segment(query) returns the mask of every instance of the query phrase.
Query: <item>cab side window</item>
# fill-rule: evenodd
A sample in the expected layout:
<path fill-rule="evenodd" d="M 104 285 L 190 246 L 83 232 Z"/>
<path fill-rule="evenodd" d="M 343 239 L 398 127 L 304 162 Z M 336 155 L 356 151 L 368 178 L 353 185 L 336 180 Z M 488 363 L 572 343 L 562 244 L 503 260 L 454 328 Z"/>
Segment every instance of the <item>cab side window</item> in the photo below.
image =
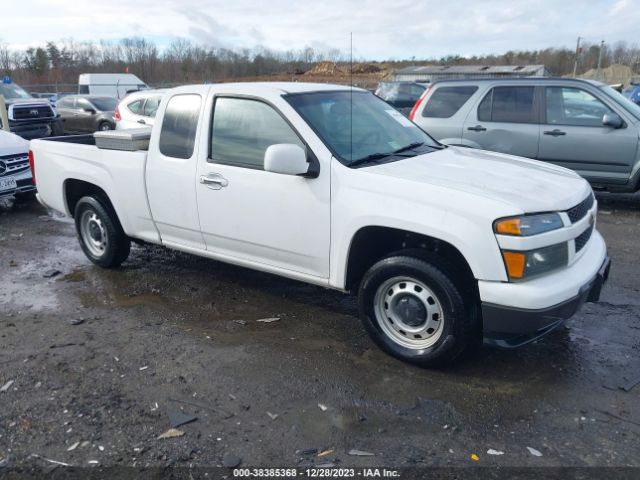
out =
<path fill-rule="evenodd" d="M 295 132 L 276 110 L 264 102 L 248 99 L 221 97 L 215 101 L 211 142 L 210 162 L 255 169 L 263 169 L 265 151 L 270 146 L 276 144 L 296 144 L 303 148 L 306 148 Z"/>
<path fill-rule="evenodd" d="M 478 121 L 512 123 L 537 123 L 535 104 L 534 86 L 506 86 L 504 87 L 494 87 L 483 99 L 478 108 Z"/>
<path fill-rule="evenodd" d="M 570 87 L 546 87 L 545 91 L 546 111 L 546 123 L 555 125 L 576 126 L 585 126 L 602 127 L 603 116 L 612 111 L 592 94 L 582 89 Z"/>
<path fill-rule="evenodd" d="M 194 150 L 198 121 L 201 105 L 201 99 L 200 95 L 192 94 L 179 94 L 172 97 L 169 101 L 162 120 L 162 125 L 160 133 L 159 146 L 160 151 L 164 156 L 183 159 L 188 159 L 192 157 Z"/>

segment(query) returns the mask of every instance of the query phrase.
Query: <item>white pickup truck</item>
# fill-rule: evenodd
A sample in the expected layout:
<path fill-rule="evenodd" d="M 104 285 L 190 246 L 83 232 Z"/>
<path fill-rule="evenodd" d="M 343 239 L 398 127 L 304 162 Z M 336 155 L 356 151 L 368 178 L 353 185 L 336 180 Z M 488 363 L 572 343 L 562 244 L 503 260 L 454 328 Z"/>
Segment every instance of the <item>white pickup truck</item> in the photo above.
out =
<path fill-rule="evenodd" d="M 165 93 L 147 146 L 124 146 L 138 151 L 97 148 L 94 136 L 32 140 L 30 158 L 41 204 L 74 217 L 82 249 L 91 261 L 103 267 L 116 267 L 127 259 L 132 238 L 358 295 L 362 323 L 377 344 L 391 355 L 423 365 L 448 362 L 482 337 L 490 344 L 513 348 L 555 330 L 586 301 L 597 301 L 610 266 L 604 240 L 595 229 L 597 203 L 588 183 L 572 171 L 540 162 L 496 153 L 440 145 L 417 126 L 369 92 L 342 86 L 296 83 L 245 83 L 178 87 Z"/>

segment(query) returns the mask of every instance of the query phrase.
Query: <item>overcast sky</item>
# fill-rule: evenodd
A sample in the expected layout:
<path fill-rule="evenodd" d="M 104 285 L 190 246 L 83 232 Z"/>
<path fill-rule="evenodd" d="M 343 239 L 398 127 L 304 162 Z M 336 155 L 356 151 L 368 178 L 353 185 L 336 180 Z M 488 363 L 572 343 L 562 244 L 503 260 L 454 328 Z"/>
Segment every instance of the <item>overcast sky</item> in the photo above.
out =
<path fill-rule="evenodd" d="M 355 56 L 371 59 L 404 58 L 432 58 L 450 54 L 470 55 L 559 46 L 574 48 L 577 35 L 594 44 L 602 40 L 612 44 L 623 39 L 631 44 L 639 42 L 640 0 L 394 0 L 386 2 L 378 0 L 109 0 L 3 0 L 0 39 L 14 47 L 39 46 L 46 41 L 72 37 L 77 40 L 117 40 L 124 37 L 143 36 L 164 47 L 177 36 L 210 46 L 237 48 L 261 46 L 279 50 L 300 49 L 307 45 L 322 49 L 337 48 L 349 52 L 349 32 L 353 32 Z"/>

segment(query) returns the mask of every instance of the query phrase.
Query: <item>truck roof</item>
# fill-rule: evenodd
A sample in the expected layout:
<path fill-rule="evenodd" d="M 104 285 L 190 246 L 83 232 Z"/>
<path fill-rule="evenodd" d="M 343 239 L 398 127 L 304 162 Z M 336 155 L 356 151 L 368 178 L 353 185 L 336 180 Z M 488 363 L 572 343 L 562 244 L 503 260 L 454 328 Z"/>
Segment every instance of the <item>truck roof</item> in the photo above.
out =
<path fill-rule="evenodd" d="M 237 83 L 229 83 L 211 84 L 215 90 L 222 89 L 236 93 L 281 93 L 301 93 L 325 91 L 348 91 L 352 88 L 347 85 L 328 84 L 320 83 L 294 82 L 241 82 Z M 353 91 L 367 91 L 357 87 L 353 87 Z"/>

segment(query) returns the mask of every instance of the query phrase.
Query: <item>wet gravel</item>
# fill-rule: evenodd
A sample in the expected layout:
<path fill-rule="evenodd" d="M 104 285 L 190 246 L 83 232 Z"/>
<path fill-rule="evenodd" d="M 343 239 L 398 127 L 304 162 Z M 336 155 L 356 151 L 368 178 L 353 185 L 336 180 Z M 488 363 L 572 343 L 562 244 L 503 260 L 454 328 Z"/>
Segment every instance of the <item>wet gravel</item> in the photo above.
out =
<path fill-rule="evenodd" d="M 597 223 L 608 244 L 614 267 L 599 304 L 589 304 L 562 329 L 534 344 L 511 352 L 484 348 L 464 356 L 450 369 L 430 370 L 404 364 L 377 350 L 360 326 L 354 299 L 336 292 L 152 246 L 135 246 L 128 261 L 118 270 L 102 270 L 83 257 L 71 222 L 51 215 L 34 201 L 3 202 L 0 212 L 0 466 L 52 465 L 47 459 L 75 466 L 202 466 L 229 465 L 282 467 L 327 464 L 358 466 L 639 466 L 640 385 L 626 392 L 619 387 L 640 376 L 640 267 L 637 254 L 640 234 L 640 195 L 598 194 L 601 209 Z M 162 439 L 157 438 L 171 428 L 168 411 L 179 411 L 198 420 L 177 427 L 183 435 Z M 348 455 L 352 449 L 374 455 Z M 505 454 L 487 455 L 489 448 Z"/>

